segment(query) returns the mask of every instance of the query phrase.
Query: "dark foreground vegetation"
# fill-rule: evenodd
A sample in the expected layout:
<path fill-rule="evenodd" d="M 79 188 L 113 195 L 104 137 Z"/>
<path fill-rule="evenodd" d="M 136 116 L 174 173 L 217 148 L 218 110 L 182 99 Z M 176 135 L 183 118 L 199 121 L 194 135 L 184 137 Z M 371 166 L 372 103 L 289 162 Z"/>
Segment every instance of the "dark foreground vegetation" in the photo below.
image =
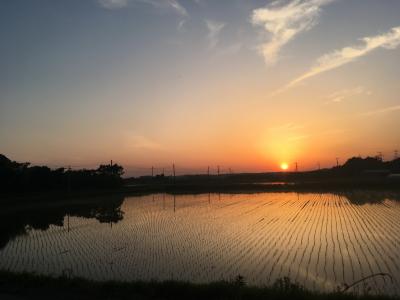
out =
<path fill-rule="evenodd" d="M 185 282 L 171 281 L 159 282 L 155 281 L 145 282 L 140 281 L 134 282 L 97 282 L 79 278 L 71 278 L 64 276 L 56 278 L 31 274 L 18 274 L 2 271 L 0 275 L 0 297 L 10 297 L 10 299 L 82 299 L 209 299 L 317 299 L 344 299 L 348 300 L 357 299 L 363 300 L 384 299 L 396 299 L 388 296 L 374 296 L 367 293 L 362 295 L 355 295 L 348 291 L 338 290 L 331 293 L 321 293 L 308 291 L 301 286 L 292 282 L 287 278 L 278 279 L 271 287 L 262 287 L 248 286 L 243 277 L 239 276 L 229 281 L 223 281 L 204 284 L 197 284 Z"/>
<path fill-rule="evenodd" d="M 50 191 L 54 190 L 61 191 L 114 188 L 121 187 L 122 183 L 123 167 L 117 164 L 101 165 L 96 169 L 92 170 L 88 169 L 74 170 L 62 168 L 52 169 L 46 166 L 30 166 L 30 163 L 23 163 L 12 161 L 0 153 L 0 190 L 4 192 L 15 192 Z"/>

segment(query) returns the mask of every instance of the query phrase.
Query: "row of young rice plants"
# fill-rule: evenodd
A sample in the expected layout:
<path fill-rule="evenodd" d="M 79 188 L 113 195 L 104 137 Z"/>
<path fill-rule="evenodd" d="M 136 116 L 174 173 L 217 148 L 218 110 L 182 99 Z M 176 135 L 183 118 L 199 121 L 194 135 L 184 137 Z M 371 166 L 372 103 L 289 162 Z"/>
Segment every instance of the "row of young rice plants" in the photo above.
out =
<path fill-rule="evenodd" d="M 262 193 L 229 195 L 222 194 L 182 195 L 177 196 L 161 194 L 127 198 L 121 209 L 124 213 L 122 220 L 116 223 L 100 223 L 96 220 L 77 217 L 65 217 L 63 226 L 51 225 L 48 230 L 29 230 L 27 235 L 18 236 L 0 251 L 0 268 L 18 271 L 28 271 L 46 274 L 80 276 L 100 280 L 133 280 L 170 279 L 203 282 L 234 278 L 240 273 L 248 283 L 260 285 L 272 284 L 276 279 L 286 276 L 310 289 L 331 291 L 344 283 L 349 284 L 374 273 L 388 273 L 395 279 L 400 279 L 400 241 L 399 226 L 400 206 L 398 202 L 389 200 L 372 204 L 354 204 L 346 196 L 331 194 Z M 398 285 L 385 276 L 376 276 L 352 289 L 361 293 L 369 288 L 375 293 L 399 294 Z"/>
<path fill-rule="evenodd" d="M 389 205 L 384 205 L 368 204 L 360 207 L 357 211 L 357 216 L 360 222 L 364 224 L 365 232 L 365 237 L 373 253 L 375 259 L 379 266 L 380 272 L 390 274 L 396 278 L 399 278 L 399 251 L 398 247 L 399 235 L 399 229 L 398 214 L 397 217 L 397 222 L 395 222 L 396 216 L 391 214 L 396 211 Z M 398 293 L 398 285 L 386 277 L 377 278 L 380 290 L 388 290 L 389 287 L 392 288 L 394 293 Z"/>
<path fill-rule="evenodd" d="M 356 248 L 351 258 L 355 257 L 359 262 L 360 266 L 361 278 L 362 278 L 368 275 L 377 273 L 382 271 L 376 257 L 373 253 L 371 245 L 366 237 L 367 233 L 366 229 L 361 219 L 358 218 L 358 213 L 360 206 L 349 203 L 346 203 L 343 207 L 344 214 L 348 223 L 346 227 L 350 229 L 350 239 L 353 243 Z M 371 286 L 372 290 L 379 292 L 380 288 L 376 278 L 372 278 L 368 284 Z M 358 289 L 364 289 L 365 287 L 361 286 L 357 286 Z M 344 202 L 348 201 L 341 197 L 339 198 Z M 363 216 L 367 218 L 370 216 Z"/>

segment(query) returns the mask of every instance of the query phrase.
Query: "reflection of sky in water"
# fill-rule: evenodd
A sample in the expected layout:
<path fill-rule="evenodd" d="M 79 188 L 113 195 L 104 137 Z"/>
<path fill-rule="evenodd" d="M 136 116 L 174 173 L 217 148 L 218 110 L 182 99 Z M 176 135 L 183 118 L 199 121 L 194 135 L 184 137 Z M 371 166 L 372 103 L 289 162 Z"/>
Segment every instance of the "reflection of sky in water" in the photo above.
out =
<path fill-rule="evenodd" d="M 212 194 L 171 196 L 162 194 L 126 198 L 119 211 L 120 202 L 109 210 L 102 207 L 72 216 L 65 216 L 58 226 L 52 225 L 47 230 L 31 229 L 24 235 L 18 235 L 9 241 L 0 253 L 0 268 L 18 271 L 32 271 L 49 274 L 69 273 L 95 279 L 160 279 L 189 280 L 199 282 L 233 278 L 241 273 L 249 284 L 271 284 L 278 278 L 286 276 L 312 289 L 332 290 L 345 282 L 349 284 L 371 274 L 383 272 L 391 274 L 398 283 L 400 279 L 399 232 L 400 203 L 390 196 L 377 194 L 364 195 L 359 192 L 345 195 L 327 194 L 266 193 L 256 194 Z M 400 293 L 395 284 L 387 278 L 377 277 L 367 281 L 372 290 L 382 293 Z M 113 216 L 116 210 L 119 218 Z M 364 204 L 362 199 L 369 199 Z"/>

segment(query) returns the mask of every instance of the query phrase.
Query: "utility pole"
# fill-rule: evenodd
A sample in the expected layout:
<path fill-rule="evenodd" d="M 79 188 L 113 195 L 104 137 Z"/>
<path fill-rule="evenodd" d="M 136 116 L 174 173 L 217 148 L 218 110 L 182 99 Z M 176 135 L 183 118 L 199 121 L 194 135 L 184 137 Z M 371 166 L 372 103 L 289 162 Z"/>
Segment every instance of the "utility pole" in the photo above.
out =
<path fill-rule="evenodd" d="M 220 167 L 218 164 L 217 169 L 217 174 L 219 177 L 220 173 Z"/>
<path fill-rule="evenodd" d="M 299 163 L 295 162 L 295 172 L 298 172 L 298 164 Z"/>
<path fill-rule="evenodd" d="M 111 168 L 113 165 L 113 161 L 111 159 L 110 164 Z"/>
<path fill-rule="evenodd" d="M 154 177 L 154 168 L 152 165 L 151 170 L 151 176 Z"/>
<path fill-rule="evenodd" d="M 339 167 L 339 159 L 340 158 L 336 157 L 336 166 Z"/>
<path fill-rule="evenodd" d="M 174 164 L 172 165 L 173 171 L 173 178 L 175 184 L 175 165 Z"/>
<path fill-rule="evenodd" d="M 208 165 L 207 171 L 207 175 L 209 178 L 210 174 L 210 167 Z"/>
<path fill-rule="evenodd" d="M 378 154 L 377 157 L 380 161 L 383 161 L 383 153 L 379 151 L 379 152 L 376 153 Z"/>
<path fill-rule="evenodd" d="M 68 183 L 67 181 L 68 192 L 72 191 L 71 190 L 71 166 L 69 166 L 68 169 Z"/>

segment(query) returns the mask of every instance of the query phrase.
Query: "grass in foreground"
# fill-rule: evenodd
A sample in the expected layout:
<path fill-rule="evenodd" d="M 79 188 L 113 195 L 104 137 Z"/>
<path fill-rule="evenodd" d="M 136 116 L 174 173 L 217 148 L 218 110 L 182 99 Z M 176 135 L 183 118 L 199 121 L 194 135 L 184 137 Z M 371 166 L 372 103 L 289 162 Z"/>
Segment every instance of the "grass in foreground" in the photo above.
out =
<path fill-rule="evenodd" d="M 387 296 L 355 295 L 347 293 L 336 292 L 332 293 L 320 293 L 308 291 L 301 286 L 291 282 L 288 278 L 278 279 L 272 287 L 262 287 L 248 286 L 242 277 L 238 276 L 235 280 L 215 282 L 206 284 L 196 284 L 187 282 L 169 281 L 160 282 L 156 281 L 144 282 L 140 281 L 130 282 L 118 282 L 114 281 L 102 282 L 92 281 L 80 278 L 69 278 L 62 276 L 57 278 L 25 273 L 13 273 L 5 271 L 0 271 L 0 298 L 5 295 L 27 299 L 91 299 L 208 299 L 317 299 L 344 299 L 348 300 L 359 299 L 365 300 L 380 299 L 395 299 Z"/>

